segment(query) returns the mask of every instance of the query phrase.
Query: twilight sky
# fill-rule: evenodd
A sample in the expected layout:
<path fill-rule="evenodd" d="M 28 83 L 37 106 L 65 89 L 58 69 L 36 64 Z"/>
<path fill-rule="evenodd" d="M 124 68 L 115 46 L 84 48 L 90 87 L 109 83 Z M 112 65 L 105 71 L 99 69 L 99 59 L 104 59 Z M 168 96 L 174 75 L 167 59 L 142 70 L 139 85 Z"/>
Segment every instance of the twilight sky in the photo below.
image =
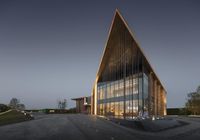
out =
<path fill-rule="evenodd" d="M 118 8 L 132 30 L 135 34 L 136 38 L 168 93 L 167 95 L 168 107 L 183 107 L 187 93 L 195 90 L 200 83 L 200 1 L 196 0 L 137 0 L 101 0 L 97 1 L 93 0 L 66 0 L 0 0 L 0 103 L 7 104 L 12 97 L 18 97 L 29 109 L 57 107 L 57 100 L 67 98 L 69 107 L 75 106 L 74 102 L 70 98 L 90 95 L 92 86 L 94 81 L 99 63 L 107 37 L 108 31 L 116 8 Z"/>

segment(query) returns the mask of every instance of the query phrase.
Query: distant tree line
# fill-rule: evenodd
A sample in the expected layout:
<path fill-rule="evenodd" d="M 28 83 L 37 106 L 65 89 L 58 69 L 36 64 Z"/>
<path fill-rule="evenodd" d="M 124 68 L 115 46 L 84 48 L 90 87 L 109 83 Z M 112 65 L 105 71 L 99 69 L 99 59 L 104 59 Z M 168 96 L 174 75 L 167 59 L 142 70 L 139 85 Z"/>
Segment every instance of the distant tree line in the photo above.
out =
<path fill-rule="evenodd" d="M 0 104 L 0 112 L 4 112 L 10 109 L 10 107 L 8 107 L 8 106 L 4 104 Z"/>
<path fill-rule="evenodd" d="M 191 115 L 191 112 L 186 108 L 167 108 L 167 115 Z"/>

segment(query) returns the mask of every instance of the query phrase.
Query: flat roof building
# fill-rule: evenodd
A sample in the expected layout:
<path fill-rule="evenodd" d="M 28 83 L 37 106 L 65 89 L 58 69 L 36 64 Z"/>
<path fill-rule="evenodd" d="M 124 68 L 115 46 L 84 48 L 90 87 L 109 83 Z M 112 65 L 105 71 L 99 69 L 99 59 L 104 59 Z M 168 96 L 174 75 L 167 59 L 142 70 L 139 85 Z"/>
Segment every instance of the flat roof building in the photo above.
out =
<path fill-rule="evenodd" d="M 76 113 L 80 113 L 91 114 L 91 96 L 87 97 L 83 97 L 75 98 L 71 99 L 76 101 Z"/>
<path fill-rule="evenodd" d="M 93 87 L 92 91 L 91 106 L 91 114 L 106 116 L 110 117 L 127 118 L 143 117 L 160 116 L 166 115 L 166 91 L 150 64 L 144 53 L 136 41 L 130 29 L 124 19 L 121 15 L 118 10 L 116 10 L 109 33 L 108 37 L 102 58 L 99 67 Z"/>

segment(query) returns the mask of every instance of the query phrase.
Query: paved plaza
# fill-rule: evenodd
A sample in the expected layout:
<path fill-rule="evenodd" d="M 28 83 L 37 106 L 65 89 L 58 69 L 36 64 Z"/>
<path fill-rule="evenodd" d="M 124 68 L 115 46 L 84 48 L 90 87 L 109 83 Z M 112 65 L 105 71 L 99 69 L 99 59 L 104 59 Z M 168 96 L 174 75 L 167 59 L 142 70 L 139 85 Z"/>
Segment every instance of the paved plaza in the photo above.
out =
<path fill-rule="evenodd" d="M 25 122 L 8 125 L 0 126 L 0 139 L 3 140 L 46 140 L 89 140 L 126 140 L 130 139 L 135 140 L 146 140 L 146 139 L 150 140 L 163 139 L 161 140 L 170 139 L 182 140 L 191 139 L 200 139 L 200 119 L 180 118 L 175 118 L 183 121 L 184 120 L 191 124 L 185 126 L 158 132 L 155 133 L 151 132 L 146 132 L 133 129 L 125 127 L 107 120 L 101 119 L 95 116 L 79 114 L 55 114 L 51 115 L 41 114 L 36 114 L 34 120 Z"/>

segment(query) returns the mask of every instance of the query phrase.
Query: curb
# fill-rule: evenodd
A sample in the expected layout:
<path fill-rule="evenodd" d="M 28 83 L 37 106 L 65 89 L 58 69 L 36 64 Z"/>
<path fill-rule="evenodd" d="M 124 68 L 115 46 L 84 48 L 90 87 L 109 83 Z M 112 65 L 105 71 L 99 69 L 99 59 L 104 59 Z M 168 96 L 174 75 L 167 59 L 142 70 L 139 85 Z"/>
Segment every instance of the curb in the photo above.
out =
<path fill-rule="evenodd" d="M 1 112 L 0 115 L 6 114 L 7 113 L 13 110 L 10 110 L 12 109 L 5 111 L 6 112 Z"/>

